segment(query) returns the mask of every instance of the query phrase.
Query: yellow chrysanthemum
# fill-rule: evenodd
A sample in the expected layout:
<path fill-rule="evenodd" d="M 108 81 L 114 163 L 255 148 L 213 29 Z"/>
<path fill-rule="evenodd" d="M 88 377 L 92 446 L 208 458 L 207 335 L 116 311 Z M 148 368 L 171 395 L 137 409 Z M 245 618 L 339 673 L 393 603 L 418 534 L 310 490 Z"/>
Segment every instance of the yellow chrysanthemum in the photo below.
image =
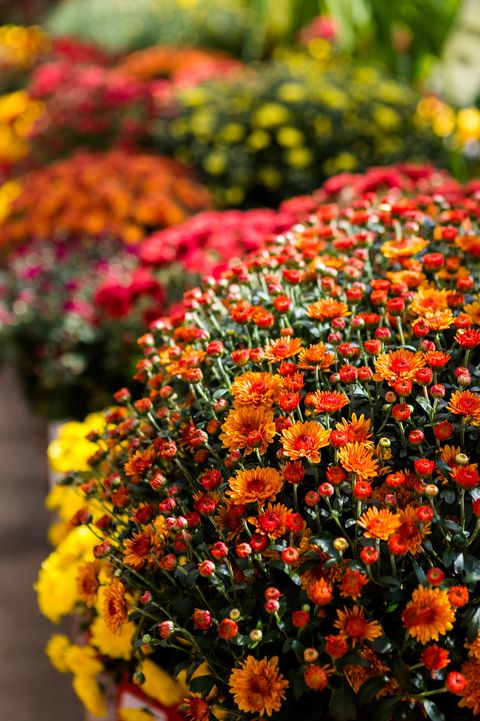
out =
<path fill-rule="evenodd" d="M 230 690 L 237 706 L 240 710 L 248 713 L 265 714 L 270 717 L 274 711 L 279 711 L 285 695 L 285 690 L 290 684 L 278 671 L 278 656 L 270 659 L 265 658 L 258 660 L 250 655 L 242 662 L 239 668 L 235 668 L 232 672 L 229 679 Z"/>
<path fill-rule="evenodd" d="M 132 654 L 132 638 L 135 631 L 135 625 L 131 622 L 124 624 L 117 634 L 111 631 L 101 616 L 97 616 L 90 627 L 90 643 L 102 653 L 111 658 L 129 660 Z"/>
<path fill-rule="evenodd" d="M 71 644 L 67 636 L 60 634 L 53 634 L 46 645 L 45 652 L 53 666 L 61 673 L 65 673 L 69 671 L 65 658 L 68 650 Z"/>
<path fill-rule="evenodd" d="M 102 718 L 106 716 L 106 705 L 104 696 L 98 683 L 92 676 L 82 674 L 73 676 L 73 687 L 78 697 L 86 708 L 93 716 Z"/>
<path fill-rule="evenodd" d="M 143 673 L 145 680 L 142 684 L 142 690 L 148 695 L 167 707 L 175 705 L 179 703 L 185 694 L 185 690 L 180 682 L 171 676 L 152 661 L 148 659 L 144 661 L 139 669 Z"/>
<path fill-rule="evenodd" d="M 411 636 L 424 645 L 432 640 L 438 641 L 440 636 L 452 630 L 455 619 L 455 612 L 450 603 L 448 593 L 445 589 L 437 588 L 427 588 L 419 586 L 412 594 L 412 598 L 406 606 L 402 614 L 402 621 Z"/>

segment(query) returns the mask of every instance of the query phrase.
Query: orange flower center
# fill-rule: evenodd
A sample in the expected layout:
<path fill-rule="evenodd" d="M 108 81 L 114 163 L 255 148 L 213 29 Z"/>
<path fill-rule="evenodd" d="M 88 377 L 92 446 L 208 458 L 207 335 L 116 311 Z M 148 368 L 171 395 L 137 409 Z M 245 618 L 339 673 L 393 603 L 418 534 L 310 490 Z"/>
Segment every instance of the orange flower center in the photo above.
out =
<path fill-rule="evenodd" d="M 353 639 L 360 639 L 364 637 L 366 632 L 367 627 L 367 623 L 364 618 L 358 617 L 350 618 L 345 622 L 345 631 L 348 636 Z"/>
<path fill-rule="evenodd" d="M 391 369 L 396 373 L 400 373 L 404 371 L 409 371 L 410 367 L 408 360 L 401 358 L 396 358 L 391 360 Z"/>
<path fill-rule="evenodd" d="M 294 446 L 295 450 L 300 451 L 306 451 L 314 449 L 314 437 L 310 435 L 301 435 L 296 438 L 294 442 Z"/>

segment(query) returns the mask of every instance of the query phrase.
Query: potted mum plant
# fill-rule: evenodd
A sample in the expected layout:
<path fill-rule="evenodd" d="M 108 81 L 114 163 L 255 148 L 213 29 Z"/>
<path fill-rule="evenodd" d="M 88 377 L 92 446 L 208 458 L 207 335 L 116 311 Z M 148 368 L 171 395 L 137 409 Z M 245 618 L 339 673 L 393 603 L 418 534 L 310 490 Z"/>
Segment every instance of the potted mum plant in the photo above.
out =
<path fill-rule="evenodd" d="M 84 504 L 71 518 L 72 527 L 88 526 L 98 539 L 92 551 L 96 560 L 110 563 L 114 573 L 107 579 L 91 564 L 79 570 L 79 581 L 98 603 L 107 629 L 119 634 L 133 622 L 132 655 L 138 663 L 131 682 L 142 687 L 145 664 L 154 661 L 175 675 L 183 672 L 188 690 L 180 707 L 190 720 L 290 718 L 300 707 L 308 719 L 346 721 L 370 716 L 377 721 L 468 719 L 480 713 L 480 613 L 478 604 L 480 511 L 478 462 L 480 307 L 478 300 L 478 199 L 459 197 L 452 206 L 438 196 L 422 195 L 379 203 L 372 194 L 357 207 L 320 206 L 312 216 L 226 272 L 218 282 L 185 293 L 182 310 L 153 323 L 150 332 L 138 340 L 145 353 L 134 377 L 144 386 L 143 397 L 133 402 L 127 388 L 116 392 L 118 407 L 108 413 L 109 428 L 88 435 L 99 448 L 89 459 L 89 472 L 70 474 L 64 481 L 83 494 Z M 103 505 L 100 517 L 90 511 L 93 500 Z"/>

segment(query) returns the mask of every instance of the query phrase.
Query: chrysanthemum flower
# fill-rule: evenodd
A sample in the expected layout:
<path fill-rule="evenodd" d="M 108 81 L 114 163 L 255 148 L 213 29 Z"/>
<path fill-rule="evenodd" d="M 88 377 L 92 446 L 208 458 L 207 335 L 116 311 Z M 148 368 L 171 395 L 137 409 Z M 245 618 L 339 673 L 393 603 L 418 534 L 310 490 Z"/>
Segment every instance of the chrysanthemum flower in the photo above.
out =
<path fill-rule="evenodd" d="M 342 597 L 348 597 L 355 599 L 361 595 L 363 587 L 368 583 L 368 577 L 363 573 L 354 569 L 347 568 L 347 569 L 341 583 L 337 586 Z"/>
<path fill-rule="evenodd" d="M 468 423 L 476 424 L 480 423 L 480 394 L 467 390 L 462 391 L 458 390 L 452 393 L 447 408 L 448 410 L 457 415 L 461 415 L 465 417 Z"/>
<path fill-rule="evenodd" d="M 318 343 L 309 346 L 300 352 L 298 360 L 298 367 L 307 370 L 318 368 L 321 371 L 328 370 L 333 364 L 335 357 L 333 353 L 327 350 L 326 346 L 322 343 Z"/>
<path fill-rule="evenodd" d="M 333 669 L 327 665 L 323 666 L 323 667 L 317 664 L 309 664 L 304 673 L 304 679 L 307 686 L 312 690 L 321 691 L 325 688 L 328 682 L 328 677 L 333 673 Z"/>
<path fill-rule="evenodd" d="M 265 714 L 270 717 L 273 712 L 279 711 L 289 683 L 278 671 L 278 656 L 270 659 L 265 658 L 258 660 L 249 655 L 241 665 L 233 670 L 229 679 L 229 687 L 238 708 L 242 711 L 249 713 Z"/>
<path fill-rule="evenodd" d="M 268 444 L 272 442 L 276 433 L 273 412 L 263 407 L 247 406 L 241 406 L 231 410 L 225 422 L 221 427 L 223 432 L 219 437 L 225 447 L 232 449 L 244 449 L 247 455 L 257 448 L 262 455 L 266 451 Z"/>
<path fill-rule="evenodd" d="M 458 705 L 463 708 L 469 708 L 476 717 L 480 712 L 480 662 L 471 660 L 462 665 L 461 671 L 467 682 L 465 689 L 461 693 L 461 699 Z"/>
<path fill-rule="evenodd" d="M 184 699 L 185 715 L 192 721 L 209 721 L 210 717 L 210 708 L 209 703 L 198 694 L 192 693 Z"/>
<path fill-rule="evenodd" d="M 125 541 L 124 558 L 124 563 L 136 570 L 143 568 L 145 564 L 155 562 L 157 558 L 161 555 L 163 544 L 163 539 L 159 532 L 158 525 L 155 529 L 152 524 L 143 527 L 141 531 L 132 533 L 132 538 Z"/>
<path fill-rule="evenodd" d="M 354 645 L 364 641 L 370 641 L 381 636 L 383 632 L 380 624 L 376 621 L 367 621 L 365 617 L 365 613 L 363 609 L 356 605 L 351 609 L 345 608 L 342 610 L 337 608 L 337 619 L 334 624 L 341 634 L 350 639 Z"/>
<path fill-rule="evenodd" d="M 124 623 L 128 622 L 128 615 L 129 609 L 125 593 L 125 588 L 122 582 L 114 578 L 108 587 L 104 590 L 103 616 L 107 627 L 114 632 L 119 631 Z"/>
<path fill-rule="evenodd" d="M 316 604 L 322 606 L 330 603 L 333 598 L 333 590 L 330 584 L 329 584 L 322 578 L 308 585 L 307 592 L 308 597 Z"/>
<path fill-rule="evenodd" d="M 280 491 L 283 485 L 282 475 L 278 471 L 273 468 L 256 467 L 251 469 L 239 471 L 234 478 L 229 479 L 229 490 L 227 494 L 233 502 L 241 504 L 255 502 L 262 504 L 265 500 L 273 500 Z"/>
<path fill-rule="evenodd" d="M 434 672 L 446 667 L 450 662 L 449 652 L 447 650 L 440 647 L 436 644 L 432 644 L 424 649 L 421 654 L 421 661 L 428 670 Z"/>
<path fill-rule="evenodd" d="M 378 538 L 385 541 L 397 531 L 401 523 L 400 517 L 387 509 L 380 509 L 375 506 L 370 508 L 358 519 L 357 524 L 365 530 L 364 537 L 371 538 Z"/>
<path fill-rule="evenodd" d="M 287 530 L 287 519 L 290 512 L 288 508 L 282 504 L 273 504 L 269 503 L 263 511 L 259 513 L 257 518 L 251 519 L 253 524 L 257 526 L 258 531 L 271 538 L 279 538 L 285 534 Z"/>
<path fill-rule="evenodd" d="M 370 440 L 372 436 L 371 426 L 373 421 L 362 414 L 358 417 L 354 411 L 351 416 L 350 420 L 343 419 L 335 425 L 337 430 L 345 433 L 347 442 L 352 443 L 356 442 L 363 443 Z"/>
<path fill-rule="evenodd" d="M 411 636 L 424 645 L 432 640 L 438 641 L 440 636 L 452 630 L 455 619 L 455 612 L 450 603 L 447 591 L 440 588 L 427 588 L 419 586 L 412 594 L 412 598 L 406 606 L 402 614 L 402 621 Z"/>
<path fill-rule="evenodd" d="M 403 239 L 386 241 L 381 247 L 381 251 L 384 256 L 389 259 L 406 258 L 413 256 L 428 246 L 429 242 L 418 236 L 403 237 Z"/>
<path fill-rule="evenodd" d="M 282 388 L 282 380 L 280 376 L 275 374 L 260 372 L 248 372 L 236 377 L 230 389 L 231 393 L 234 397 L 236 405 L 270 406 L 275 402 Z"/>
<path fill-rule="evenodd" d="M 302 347 L 302 340 L 299 338 L 280 338 L 270 341 L 265 347 L 264 352 L 265 358 L 271 362 L 279 362 L 285 359 L 293 357 L 301 351 Z"/>
<path fill-rule="evenodd" d="M 425 535 L 430 534 L 430 523 L 422 524 L 422 531 L 419 526 L 415 507 L 411 505 L 407 505 L 404 509 L 399 509 L 398 516 L 400 520 L 400 524 L 396 532 L 407 545 L 407 551 L 416 556 L 420 552 Z"/>
<path fill-rule="evenodd" d="M 100 562 L 97 559 L 96 561 L 83 563 L 79 568 L 79 574 L 77 578 L 77 586 L 80 599 L 84 601 L 88 607 L 93 607 L 96 601 L 98 591 L 100 584 L 99 578 L 100 566 Z"/>
<path fill-rule="evenodd" d="M 388 675 L 392 671 L 370 647 L 364 647 L 359 652 L 360 657 L 369 663 L 368 665 L 352 664 L 347 664 L 344 668 L 344 672 L 355 693 L 358 693 L 360 689 L 366 681 L 376 677 Z M 376 693 L 376 700 L 384 696 L 392 694 L 398 690 L 398 683 L 395 679 L 391 679 Z"/>
<path fill-rule="evenodd" d="M 367 479 L 377 477 L 380 469 L 378 461 L 374 456 L 374 451 L 369 447 L 363 443 L 353 442 L 355 443 L 348 443 L 339 449 L 338 454 L 339 462 L 346 471 L 353 474 L 358 478 Z"/>
<path fill-rule="evenodd" d="M 283 431 L 281 441 L 285 455 L 291 460 L 295 461 L 304 458 L 313 463 L 320 463 L 320 455 L 319 450 L 328 445 L 330 435 L 330 431 L 326 429 L 319 423 L 315 421 L 309 421 L 307 422 L 298 422 Z"/>
<path fill-rule="evenodd" d="M 349 403 L 349 401 L 345 393 L 336 391 L 316 391 L 308 395 L 308 405 L 313 407 L 317 413 L 324 413 L 329 414 L 334 413 Z"/>
<path fill-rule="evenodd" d="M 308 316 L 319 321 L 329 320 L 338 317 L 343 317 L 351 315 L 348 305 L 340 301 L 337 301 L 333 299 L 322 299 L 310 305 L 307 310 Z"/>
<path fill-rule="evenodd" d="M 375 361 L 375 380 L 385 380 L 390 383 L 402 379 L 413 379 L 417 371 L 421 368 L 425 366 L 425 360 L 422 352 L 413 352 L 403 348 L 401 349 L 382 354 L 377 357 Z"/>
<path fill-rule="evenodd" d="M 421 287 L 415 294 L 409 307 L 410 314 L 422 317 L 429 313 L 433 313 L 448 309 L 448 299 L 446 290 L 429 287 Z"/>

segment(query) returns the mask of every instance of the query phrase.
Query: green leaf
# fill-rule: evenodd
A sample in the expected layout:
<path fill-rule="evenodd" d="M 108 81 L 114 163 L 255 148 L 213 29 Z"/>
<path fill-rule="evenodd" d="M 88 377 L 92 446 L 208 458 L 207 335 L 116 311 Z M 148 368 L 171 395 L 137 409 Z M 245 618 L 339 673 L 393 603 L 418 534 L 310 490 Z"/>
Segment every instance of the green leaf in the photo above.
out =
<path fill-rule="evenodd" d="M 463 568 L 465 575 L 464 579 L 466 583 L 475 583 L 480 581 L 480 559 L 470 554 L 464 554 L 464 561 Z"/>
<path fill-rule="evenodd" d="M 475 640 L 477 636 L 480 629 L 480 607 L 479 607 L 466 610 L 463 615 L 463 624 L 467 629 L 467 641 L 471 643 Z"/>
<path fill-rule="evenodd" d="M 336 721 L 348 721 L 356 719 L 356 698 L 350 686 L 343 680 L 341 686 L 333 692 L 330 700 L 329 709 L 330 713 Z"/>
<path fill-rule="evenodd" d="M 390 698 L 385 700 L 378 703 L 375 707 L 374 713 L 370 716 L 369 721 L 390 721 L 392 714 L 399 702 L 399 698 Z"/>
<path fill-rule="evenodd" d="M 206 692 L 213 688 L 215 681 L 214 677 L 210 675 L 203 675 L 191 679 L 189 683 L 189 687 L 191 691 L 198 693 Z"/>
<path fill-rule="evenodd" d="M 372 702 L 375 698 L 378 692 L 384 687 L 388 680 L 387 677 L 382 675 L 371 678 L 362 684 L 357 694 L 357 700 L 360 706 L 364 706 Z"/>
<path fill-rule="evenodd" d="M 425 573 L 412 556 L 412 564 L 414 568 L 415 574 L 418 580 L 421 585 L 426 585 L 427 581 Z"/>
<path fill-rule="evenodd" d="M 434 702 L 428 699 L 423 699 L 423 704 L 426 712 L 431 721 L 447 721 L 445 716 Z"/>

